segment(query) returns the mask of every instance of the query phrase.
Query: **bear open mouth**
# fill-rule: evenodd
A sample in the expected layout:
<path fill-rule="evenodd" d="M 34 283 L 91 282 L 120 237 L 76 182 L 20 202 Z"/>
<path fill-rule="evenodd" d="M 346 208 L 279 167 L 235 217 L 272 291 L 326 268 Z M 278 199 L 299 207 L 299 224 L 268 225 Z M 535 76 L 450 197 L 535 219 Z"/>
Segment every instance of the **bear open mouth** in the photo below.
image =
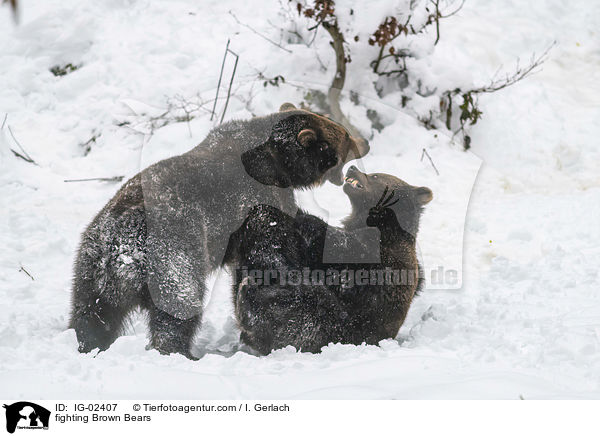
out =
<path fill-rule="evenodd" d="M 350 185 L 355 188 L 359 189 L 363 189 L 364 188 L 363 185 L 358 182 L 359 181 L 351 177 L 346 176 L 345 178 L 344 176 L 344 182 Z"/>

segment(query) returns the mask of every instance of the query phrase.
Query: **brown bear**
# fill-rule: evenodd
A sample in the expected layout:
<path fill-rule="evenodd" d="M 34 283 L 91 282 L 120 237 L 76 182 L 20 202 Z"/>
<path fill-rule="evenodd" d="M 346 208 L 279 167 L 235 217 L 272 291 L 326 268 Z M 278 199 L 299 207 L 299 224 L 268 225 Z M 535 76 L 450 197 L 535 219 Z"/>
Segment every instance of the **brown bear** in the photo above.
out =
<path fill-rule="evenodd" d="M 126 316 L 137 307 L 148 310 L 150 345 L 163 354 L 180 353 L 192 359 L 190 345 L 201 318 L 206 276 L 221 264 L 230 234 L 239 227 L 252 207 L 259 204 L 271 205 L 290 214 L 296 214 L 293 190 L 322 184 L 326 179 L 341 186 L 343 164 L 368 152 L 367 141 L 350 137 L 343 127 L 329 119 L 286 103 L 277 113 L 244 121 L 231 121 L 212 130 L 203 142 L 185 154 L 161 161 L 143 170 L 127 182 L 98 214 L 84 232 L 75 261 L 70 326 L 75 329 L 81 353 L 96 349 L 105 350 L 119 336 Z"/>
<path fill-rule="evenodd" d="M 233 302 L 242 341 L 262 354 L 290 345 L 301 351 L 318 352 L 328 343 L 376 344 L 383 339 L 395 337 L 406 316 L 413 298 L 423 285 L 424 280 L 416 252 L 416 237 L 423 208 L 433 197 L 429 188 L 412 186 L 393 176 L 381 173 L 365 174 L 351 166 L 345 179 L 344 190 L 352 203 L 352 211 L 341 228 L 331 227 L 315 216 L 299 213 L 293 217 L 271 205 L 258 205 L 250 213 L 240 228 L 231 236 L 225 261 L 234 271 Z M 348 261 L 339 263 L 323 262 L 325 238 L 330 238 L 332 250 L 349 253 Z M 364 263 L 372 250 L 378 250 L 380 262 Z"/>

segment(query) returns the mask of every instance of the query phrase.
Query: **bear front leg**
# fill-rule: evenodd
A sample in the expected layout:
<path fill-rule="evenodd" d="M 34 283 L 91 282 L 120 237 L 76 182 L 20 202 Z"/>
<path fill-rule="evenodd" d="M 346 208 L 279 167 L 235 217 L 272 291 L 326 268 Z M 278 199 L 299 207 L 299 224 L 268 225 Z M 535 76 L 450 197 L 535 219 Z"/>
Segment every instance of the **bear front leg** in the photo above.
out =
<path fill-rule="evenodd" d="M 163 354 L 179 353 L 192 360 L 199 360 L 191 354 L 190 350 L 196 331 L 201 319 L 200 314 L 187 319 L 180 319 L 169 314 L 154 306 L 149 309 L 150 346 Z"/>
<path fill-rule="evenodd" d="M 264 294 L 271 295 L 271 291 L 277 292 L 277 287 L 264 287 L 250 286 L 245 280 L 235 285 L 234 294 L 234 309 L 238 325 L 241 331 L 240 337 L 240 341 L 256 350 L 261 354 L 268 355 L 273 348 L 273 335 L 275 327 L 270 320 L 272 307 L 269 303 L 268 299 L 263 301 Z"/>
<path fill-rule="evenodd" d="M 162 354 L 179 353 L 193 360 L 194 358 L 190 353 L 190 347 L 193 341 L 197 327 L 201 320 L 203 306 L 202 301 L 205 289 L 206 263 L 202 252 L 174 237 L 166 237 L 156 240 L 151 235 L 148 245 L 148 281 L 147 292 L 143 299 L 143 307 L 148 310 L 149 320 L 150 346 L 156 349 Z"/>
<path fill-rule="evenodd" d="M 131 308 L 117 305 L 111 303 L 110 298 L 102 298 L 110 295 L 108 291 L 105 295 L 101 294 L 95 299 L 88 299 L 86 294 L 74 293 L 74 297 L 71 319 L 69 327 L 75 329 L 79 346 L 78 349 L 80 353 L 87 353 L 97 348 L 101 351 L 107 350 L 111 344 L 115 341 L 122 331 L 123 322 Z"/>

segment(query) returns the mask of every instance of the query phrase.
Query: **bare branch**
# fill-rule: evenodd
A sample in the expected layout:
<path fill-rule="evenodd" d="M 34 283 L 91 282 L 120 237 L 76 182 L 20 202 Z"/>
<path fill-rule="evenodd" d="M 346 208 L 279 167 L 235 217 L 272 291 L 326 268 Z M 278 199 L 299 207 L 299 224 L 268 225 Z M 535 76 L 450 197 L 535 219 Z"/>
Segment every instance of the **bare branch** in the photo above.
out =
<path fill-rule="evenodd" d="M 457 9 L 450 13 L 444 15 L 440 15 L 440 18 L 447 18 L 452 16 L 459 12 L 463 7 L 465 3 L 466 0 L 462 0 L 460 4 Z"/>
<path fill-rule="evenodd" d="M 434 46 L 438 44 L 441 35 L 440 30 L 440 20 L 454 15 L 464 6 L 465 0 L 462 0 L 457 8 L 448 14 L 443 14 L 440 8 L 440 0 L 429 0 L 433 7 L 433 13 L 426 7 L 428 15 L 426 21 L 416 27 L 411 22 L 412 14 L 408 16 L 404 24 L 400 23 L 398 18 L 394 16 L 388 16 L 371 37 L 369 44 L 373 45 L 378 44 L 380 48 L 377 58 L 370 64 L 376 74 L 388 76 L 395 74 L 401 74 L 405 73 L 405 67 L 399 70 L 379 72 L 381 61 L 389 57 L 394 58 L 396 65 L 402 58 L 415 56 L 408 49 L 393 47 L 392 42 L 402 35 L 418 35 L 426 31 L 429 26 L 434 24 L 436 35 Z M 414 11 L 412 4 L 410 12 Z M 452 1 L 448 5 L 456 3 Z M 387 50 L 390 53 L 384 55 Z"/>
<path fill-rule="evenodd" d="M 440 36 L 440 28 L 439 21 L 441 17 L 441 14 L 439 10 L 439 0 L 432 0 L 432 2 L 435 6 L 434 19 L 436 27 L 436 38 L 434 43 L 434 47 L 439 42 Z"/>
<path fill-rule="evenodd" d="M 512 85 L 527 77 L 535 72 L 534 70 L 543 64 L 547 59 L 550 51 L 556 44 L 555 40 L 551 45 L 547 47 L 541 55 L 536 57 L 535 53 L 533 53 L 530 59 L 530 63 L 525 67 L 520 67 L 518 58 L 514 73 L 511 75 L 507 74 L 504 78 L 498 80 L 494 79 L 486 86 L 485 86 L 471 90 L 472 93 L 489 93 L 497 91 Z M 496 72 L 494 76 L 498 76 Z"/>
<path fill-rule="evenodd" d="M 296 20 L 296 14 L 292 12 L 290 6 L 291 2 L 288 1 L 278 0 L 283 17 L 278 21 L 281 23 L 285 23 L 294 27 L 294 29 L 285 28 L 273 23 L 270 19 L 266 21 L 274 28 L 279 30 L 282 34 L 288 33 L 297 37 L 302 43 L 308 47 L 310 47 L 314 41 L 316 36 L 316 32 L 314 32 L 310 42 L 307 42 L 302 34 L 298 30 Z"/>
<path fill-rule="evenodd" d="M 115 176 L 113 177 L 106 177 L 108 178 L 101 177 L 97 178 L 75 179 L 67 179 L 63 181 L 67 183 L 76 182 L 83 182 L 94 181 L 115 182 L 121 182 L 124 178 L 124 176 Z"/>
<path fill-rule="evenodd" d="M 32 276 L 22 265 L 19 270 L 19 272 L 24 272 L 26 275 L 30 277 L 33 282 L 35 280 L 33 276 Z"/>
<path fill-rule="evenodd" d="M 281 49 L 289 53 L 292 53 L 292 51 L 283 47 L 283 46 L 264 35 L 263 35 L 251 27 L 241 22 L 231 10 L 228 13 L 233 17 L 238 24 L 244 27 L 245 27 L 254 33 L 272 44 Z"/>
<path fill-rule="evenodd" d="M 22 153 L 22 154 L 16 151 L 11 148 L 11 150 L 15 156 L 16 156 L 24 160 L 29 163 L 31 163 L 37 166 L 39 166 L 31 157 L 22 146 L 16 138 L 10 126 L 11 125 L 7 125 L 8 130 L 15 143 L 17 144 L 20 149 Z"/>
<path fill-rule="evenodd" d="M 153 134 L 155 130 L 174 123 L 184 122 L 188 123 L 188 131 L 190 127 L 189 123 L 204 113 L 211 114 L 211 109 L 207 106 L 213 103 L 213 99 L 204 100 L 198 92 L 193 98 L 188 99 L 180 95 L 176 95 L 173 97 L 167 97 L 166 102 L 167 107 L 165 111 L 157 115 L 150 115 L 146 113 L 138 113 L 130 108 L 137 120 L 124 120 L 117 123 L 117 126 L 127 128 L 137 134 L 144 135 L 148 133 Z M 136 130 L 139 128 L 149 131 L 147 132 Z"/>
<path fill-rule="evenodd" d="M 424 147 L 423 149 L 422 154 L 422 155 L 420 160 L 423 161 L 423 157 L 426 156 L 427 156 L 433 168 L 439 177 L 440 174 L 433 161 L 431 157 Z"/>

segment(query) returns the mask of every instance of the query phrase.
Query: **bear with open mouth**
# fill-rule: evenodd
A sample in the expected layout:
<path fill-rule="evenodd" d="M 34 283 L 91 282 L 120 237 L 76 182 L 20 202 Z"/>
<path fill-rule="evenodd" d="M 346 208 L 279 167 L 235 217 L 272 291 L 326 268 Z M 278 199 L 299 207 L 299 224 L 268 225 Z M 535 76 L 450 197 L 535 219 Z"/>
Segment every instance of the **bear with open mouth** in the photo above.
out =
<path fill-rule="evenodd" d="M 342 126 L 327 118 L 286 103 L 274 114 L 243 121 L 231 121 L 213 129 L 203 142 L 185 154 L 161 161 L 145 169 L 126 182 L 84 231 L 75 261 L 70 326 L 75 329 L 81 353 L 95 349 L 106 350 L 121 333 L 125 317 L 136 308 L 146 309 L 148 316 L 151 346 L 163 354 L 180 353 L 192 359 L 190 346 L 201 319 L 206 277 L 221 265 L 230 235 L 239 227 L 253 206 L 260 204 L 270 205 L 286 213 L 295 214 L 297 210 L 292 191 L 322 184 L 326 179 L 341 185 L 343 164 L 367 153 L 369 148 L 365 140 L 351 137 Z"/>
<path fill-rule="evenodd" d="M 413 298 L 424 283 L 416 252 L 416 237 L 423 208 L 434 196 L 427 187 L 415 187 L 391 175 L 378 173 L 366 174 L 351 166 L 345 178 L 344 191 L 351 201 L 352 210 L 341 228 L 329 226 L 319 218 L 302 212 L 293 217 L 270 205 L 256 205 L 238 230 L 231 236 L 225 262 L 234 272 L 232 296 L 242 341 L 262 354 L 291 345 L 300 351 L 317 352 L 328 343 L 376 344 L 383 339 L 395 337 L 406 316 Z M 333 250 L 349 252 L 354 260 L 335 263 L 322 261 L 327 237 Z M 364 263 L 374 249 L 379 251 L 379 263 Z"/>

